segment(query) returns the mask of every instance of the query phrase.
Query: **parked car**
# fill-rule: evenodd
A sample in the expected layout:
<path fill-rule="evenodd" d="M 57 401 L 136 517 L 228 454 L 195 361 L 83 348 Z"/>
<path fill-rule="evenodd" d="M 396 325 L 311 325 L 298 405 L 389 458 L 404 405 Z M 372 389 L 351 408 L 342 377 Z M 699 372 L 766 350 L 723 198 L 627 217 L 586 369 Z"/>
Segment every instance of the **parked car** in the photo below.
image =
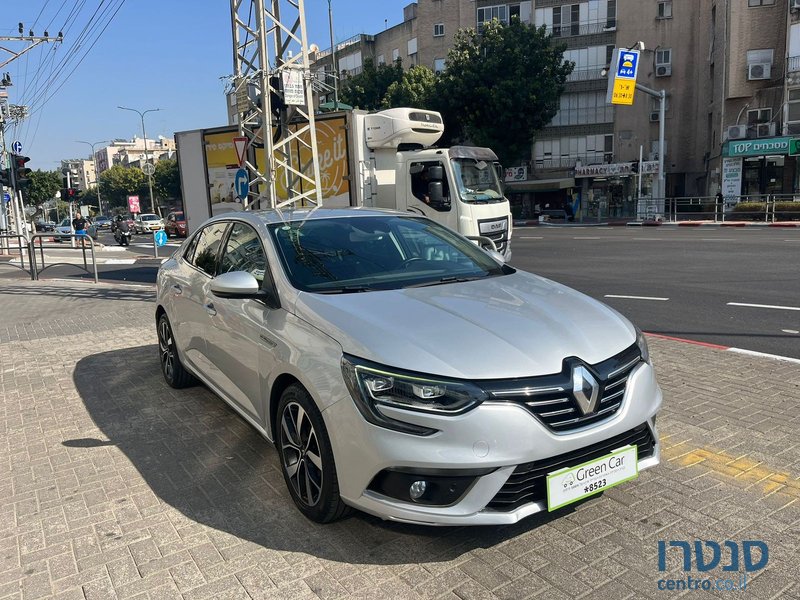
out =
<path fill-rule="evenodd" d="M 160 230 L 164 228 L 164 222 L 162 218 L 155 214 L 146 213 L 142 214 L 137 214 L 134 220 L 134 233 L 148 233 Z"/>
<path fill-rule="evenodd" d="M 324 523 L 342 517 L 350 506 L 386 519 L 423 524 L 510 524 L 537 512 L 551 510 L 585 498 L 631 478 L 659 463 L 659 440 L 654 421 L 662 400 L 643 334 L 619 313 L 586 295 L 503 263 L 503 257 L 424 217 L 372 210 L 318 209 L 312 210 L 239 212 L 220 215 L 204 223 L 158 271 L 156 320 L 161 369 L 167 384 L 178 389 L 201 380 L 269 440 L 275 442 L 284 479 L 295 505 L 307 518 Z"/>
<path fill-rule="evenodd" d="M 110 229 L 112 221 L 112 219 L 108 217 L 104 216 L 100 216 L 94 220 L 94 224 L 97 229 Z"/>
<path fill-rule="evenodd" d="M 168 237 L 186 237 L 187 233 L 187 223 L 183 211 L 176 211 L 168 214 L 166 220 L 164 228 Z"/>
<path fill-rule="evenodd" d="M 55 231 L 56 223 L 49 221 L 40 220 L 35 223 L 35 230 L 37 233 L 46 232 L 50 232 Z"/>

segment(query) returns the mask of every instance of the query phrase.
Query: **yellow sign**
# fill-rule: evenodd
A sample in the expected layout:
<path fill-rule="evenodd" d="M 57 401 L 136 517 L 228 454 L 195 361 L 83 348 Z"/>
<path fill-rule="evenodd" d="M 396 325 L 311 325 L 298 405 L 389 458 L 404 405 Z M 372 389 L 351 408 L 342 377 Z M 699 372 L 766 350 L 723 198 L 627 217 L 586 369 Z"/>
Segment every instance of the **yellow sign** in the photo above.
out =
<path fill-rule="evenodd" d="M 629 80 L 616 78 L 614 82 L 612 94 L 612 104 L 629 105 L 633 105 L 636 80 Z"/>
<path fill-rule="evenodd" d="M 229 167 L 234 168 L 238 167 L 238 157 L 233 142 L 233 138 L 237 136 L 238 132 L 223 132 L 225 133 L 205 134 L 204 139 L 205 143 L 207 164 L 209 168 L 222 168 Z"/>

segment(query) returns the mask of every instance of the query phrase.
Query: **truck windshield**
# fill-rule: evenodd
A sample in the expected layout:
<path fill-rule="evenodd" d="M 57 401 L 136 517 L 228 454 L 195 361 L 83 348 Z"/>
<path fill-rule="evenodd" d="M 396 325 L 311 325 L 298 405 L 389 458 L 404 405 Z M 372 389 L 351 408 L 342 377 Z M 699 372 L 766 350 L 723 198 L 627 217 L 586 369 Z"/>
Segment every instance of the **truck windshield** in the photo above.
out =
<path fill-rule="evenodd" d="M 460 197 L 462 201 L 470 203 L 482 202 L 483 203 L 504 201 L 503 194 L 493 164 L 485 161 L 466 158 L 451 159 L 456 185 Z"/>

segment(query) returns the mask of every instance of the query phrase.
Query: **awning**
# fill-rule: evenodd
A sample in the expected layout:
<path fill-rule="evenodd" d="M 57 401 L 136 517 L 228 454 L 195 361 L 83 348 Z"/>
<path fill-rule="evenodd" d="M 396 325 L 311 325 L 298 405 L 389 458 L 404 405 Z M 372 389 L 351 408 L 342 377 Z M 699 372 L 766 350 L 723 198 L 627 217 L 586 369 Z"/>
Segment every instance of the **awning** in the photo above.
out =
<path fill-rule="evenodd" d="M 332 101 L 320 104 L 318 108 L 320 111 L 327 112 L 338 110 L 353 110 L 353 107 L 345 103 L 340 101 L 336 103 Z"/>
<path fill-rule="evenodd" d="M 555 179 L 547 179 L 505 182 L 505 188 L 510 192 L 537 192 L 556 191 L 575 187 L 575 178 L 557 178 Z"/>

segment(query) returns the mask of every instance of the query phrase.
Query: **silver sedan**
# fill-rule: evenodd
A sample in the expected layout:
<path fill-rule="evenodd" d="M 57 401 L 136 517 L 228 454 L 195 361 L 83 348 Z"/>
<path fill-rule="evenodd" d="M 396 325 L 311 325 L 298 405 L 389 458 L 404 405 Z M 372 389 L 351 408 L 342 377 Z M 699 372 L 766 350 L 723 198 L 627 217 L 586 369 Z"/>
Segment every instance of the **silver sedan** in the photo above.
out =
<path fill-rule="evenodd" d="M 662 399 L 643 335 L 615 310 L 565 286 L 510 267 L 498 255 L 423 217 L 365 209 L 315 210 L 240 212 L 218 216 L 203 224 L 159 270 L 156 316 L 161 368 L 167 384 L 180 389 L 201 380 L 276 446 L 289 494 L 300 511 L 315 522 L 333 522 L 353 507 L 390 520 L 427 524 L 509 524 L 539 511 L 556 510 L 631 479 L 660 461 L 655 419 Z"/>

